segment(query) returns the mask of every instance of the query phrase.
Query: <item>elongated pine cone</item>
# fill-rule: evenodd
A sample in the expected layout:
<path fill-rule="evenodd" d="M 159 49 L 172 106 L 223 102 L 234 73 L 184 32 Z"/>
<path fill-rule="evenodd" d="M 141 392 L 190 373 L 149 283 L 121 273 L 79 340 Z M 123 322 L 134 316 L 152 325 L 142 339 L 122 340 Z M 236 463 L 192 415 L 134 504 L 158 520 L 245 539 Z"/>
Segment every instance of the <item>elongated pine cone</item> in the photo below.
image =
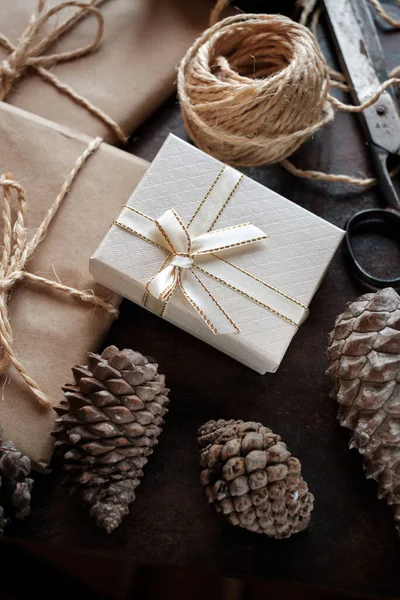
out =
<path fill-rule="evenodd" d="M 156 444 L 164 423 L 163 417 L 167 413 L 168 395 L 169 390 L 165 387 L 165 376 L 158 373 L 158 365 L 133 350 L 119 350 L 114 346 L 109 346 L 101 355 L 88 353 L 88 366 L 76 366 L 72 369 L 75 381 L 75 385 L 66 385 L 63 389 L 65 398 L 55 410 L 60 415 L 56 422 L 57 429 L 53 434 L 57 440 L 56 444 L 64 455 L 64 468 L 67 473 L 66 481 L 74 490 L 80 487 L 82 499 L 91 506 L 90 513 L 96 520 L 98 526 L 102 527 L 109 533 L 119 526 L 123 518 L 129 511 L 129 506 L 135 499 L 135 490 L 143 473 L 142 469 Z"/>
<path fill-rule="evenodd" d="M 19 453 L 13 443 L 9 441 L 2 441 L 2 433 L 0 429 L 0 536 L 4 534 L 4 529 L 9 522 L 14 518 L 19 519 L 23 519 L 29 515 L 30 509 L 31 493 L 33 486 L 33 479 L 28 477 L 31 470 L 31 463 L 29 458 Z"/>
<path fill-rule="evenodd" d="M 330 365 L 327 371 L 334 383 L 331 394 L 340 404 L 338 415 L 341 425 L 353 431 L 349 448 L 357 448 L 363 456 L 366 477 L 376 479 L 379 487 L 378 498 L 384 498 L 394 509 L 394 515 L 397 529 L 400 534 L 400 298 L 393 288 L 387 288 L 374 293 L 365 294 L 349 305 L 343 314 L 339 315 L 329 339 L 328 357 Z"/>
<path fill-rule="evenodd" d="M 259 423 L 230 420 L 207 421 L 198 431 L 198 440 L 201 450 L 200 465 L 202 469 L 200 480 L 209 502 L 214 504 L 216 511 L 224 514 L 230 523 L 277 539 L 286 538 L 307 528 L 309 523 L 314 499 L 301 475 L 301 463 L 287 449 L 280 436 L 275 434 L 268 428 Z"/>

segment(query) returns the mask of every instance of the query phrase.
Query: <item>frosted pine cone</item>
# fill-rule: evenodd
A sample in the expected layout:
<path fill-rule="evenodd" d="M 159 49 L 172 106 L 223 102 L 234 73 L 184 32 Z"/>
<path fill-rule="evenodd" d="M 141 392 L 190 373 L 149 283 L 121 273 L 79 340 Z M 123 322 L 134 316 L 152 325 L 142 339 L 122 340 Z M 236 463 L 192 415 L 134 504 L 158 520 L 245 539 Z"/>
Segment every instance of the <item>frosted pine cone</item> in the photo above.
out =
<path fill-rule="evenodd" d="M 30 509 L 31 493 L 34 481 L 29 476 L 31 469 L 31 463 L 29 458 L 19 453 L 13 443 L 9 441 L 5 442 L 1 440 L 1 429 L 0 432 L 0 535 L 3 535 L 6 526 L 12 518 L 23 519 L 29 515 Z"/>
<path fill-rule="evenodd" d="M 288 537 L 305 529 L 309 523 L 314 499 L 301 475 L 301 465 L 297 458 L 292 457 L 281 437 L 259 423 L 230 420 L 208 421 L 199 429 L 198 439 L 201 449 L 201 483 L 204 487 L 206 496 L 209 502 L 214 504 L 217 511 L 223 513 L 231 524 L 238 526 L 279 539 Z"/>
<path fill-rule="evenodd" d="M 150 361 L 139 353 L 132 350 L 119 351 L 115 346 L 109 346 L 101 355 L 88 353 L 88 366 L 77 366 L 72 369 L 75 381 L 75 385 L 68 385 L 63 388 L 65 399 L 55 411 L 61 416 L 56 420 L 57 430 L 53 433 L 64 456 L 64 468 L 67 472 L 66 482 L 72 485 L 73 489 L 80 488 L 82 497 L 91 507 L 90 514 L 95 517 L 98 525 L 110 533 L 119 526 L 123 518 L 129 511 L 129 506 L 135 499 L 135 490 L 143 473 L 142 469 L 157 442 L 167 409 L 169 391 L 165 386 L 165 376 L 158 373 L 158 365 Z"/>
<path fill-rule="evenodd" d="M 397 528 L 400 534 L 400 317 L 400 298 L 393 288 L 387 288 L 374 293 L 365 294 L 349 305 L 343 314 L 339 315 L 329 339 L 328 357 L 330 365 L 327 371 L 334 383 L 331 394 L 340 404 L 338 415 L 341 425 L 353 431 L 349 448 L 357 448 L 364 458 L 365 477 L 376 479 L 379 487 L 378 497 L 386 499 L 388 503 L 394 507 L 394 514 Z"/>

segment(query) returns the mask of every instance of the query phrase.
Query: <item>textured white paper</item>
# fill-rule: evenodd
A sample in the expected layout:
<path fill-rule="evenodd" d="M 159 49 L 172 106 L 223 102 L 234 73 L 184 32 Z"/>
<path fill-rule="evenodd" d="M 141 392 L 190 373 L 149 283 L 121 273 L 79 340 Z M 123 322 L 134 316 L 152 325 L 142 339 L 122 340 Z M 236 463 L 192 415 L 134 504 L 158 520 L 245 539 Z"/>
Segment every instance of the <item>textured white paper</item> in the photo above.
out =
<path fill-rule="evenodd" d="M 308 306 L 343 236 L 343 231 L 245 176 L 219 219 L 215 229 L 251 222 L 269 235 L 268 242 L 260 247 L 250 247 L 224 255 L 229 261 Z M 297 329 L 277 316 L 212 279 L 199 273 L 201 279 L 241 330 L 238 334 L 214 335 L 177 290 L 169 303 L 164 318 L 262 374 L 276 371 Z M 220 171 L 222 163 L 176 137 L 171 133 L 127 204 L 153 218 L 160 217 L 167 209 L 174 208 L 185 223 L 189 221 Z M 90 262 L 90 270 L 96 281 L 141 305 L 145 284 L 160 268 L 165 258 L 165 253 L 147 242 L 113 224 Z M 151 310 L 159 311 L 159 302 L 150 296 L 145 307 Z"/>

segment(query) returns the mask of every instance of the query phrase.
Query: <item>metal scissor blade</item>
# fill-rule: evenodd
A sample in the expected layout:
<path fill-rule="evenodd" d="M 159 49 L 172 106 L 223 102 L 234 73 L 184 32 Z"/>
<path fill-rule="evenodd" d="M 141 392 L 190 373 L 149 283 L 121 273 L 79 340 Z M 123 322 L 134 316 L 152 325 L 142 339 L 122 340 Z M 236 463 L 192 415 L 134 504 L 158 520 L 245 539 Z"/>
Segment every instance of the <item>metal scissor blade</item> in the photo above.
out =
<path fill-rule="evenodd" d="M 365 0 L 324 0 L 325 8 L 342 67 L 348 80 L 353 101 L 357 104 L 361 104 L 373 95 L 379 85 L 389 77 L 386 69 L 384 55 L 369 8 Z M 393 94 L 386 90 L 380 97 L 378 102 L 363 111 L 361 115 L 366 135 L 370 141 L 391 154 L 400 154 L 400 119 Z"/>

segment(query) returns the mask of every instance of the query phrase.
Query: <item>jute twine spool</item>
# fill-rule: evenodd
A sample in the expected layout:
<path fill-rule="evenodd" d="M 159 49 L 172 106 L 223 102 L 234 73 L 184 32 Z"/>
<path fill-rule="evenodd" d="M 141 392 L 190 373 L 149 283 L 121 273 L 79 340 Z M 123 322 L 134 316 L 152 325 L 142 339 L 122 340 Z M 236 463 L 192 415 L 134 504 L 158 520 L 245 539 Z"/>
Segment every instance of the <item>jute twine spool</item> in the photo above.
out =
<path fill-rule="evenodd" d="M 311 135 L 332 118 L 332 108 L 327 99 L 329 91 L 329 73 L 326 62 L 314 37 L 307 28 L 283 16 L 269 15 L 239 14 L 217 23 L 202 34 L 184 58 L 179 70 L 178 87 L 183 117 L 188 133 L 198 147 L 227 163 L 239 166 L 257 166 L 277 162 L 290 155 Z"/>
<path fill-rule="evenodd" d="M 314 171 L 301 171 L 285 159 L 301 146 L 310 136 L 334 119 L 334 107 L 351 112 L 359 112 L 376 101 L 383 90 L 400 80 L 392 78 L 380 86 L 372 97 L 361 106 L 345 105 L 329 93 L 332 87 L 346 88 L 341 75 L 333 71 L 327 64 L 314 34 L 305 26 L 281 15 L 239 14 L 216 22 L 228 0 L 219 0 L 211 16 L 212 26 L 203 33 L 189 50 L 180 65 L 178 73 L 178 93 L 184 121 L 188 134 L 198 147 L 224 162 L 236 166 L 259 166 L 280 162 L 294 174 L 311 179 L 324 179 L 330 181 L 342 181 L 362 186 L 374 184 L 374 178 L 360 179 L 344 175 L 330 175 Z"/>

